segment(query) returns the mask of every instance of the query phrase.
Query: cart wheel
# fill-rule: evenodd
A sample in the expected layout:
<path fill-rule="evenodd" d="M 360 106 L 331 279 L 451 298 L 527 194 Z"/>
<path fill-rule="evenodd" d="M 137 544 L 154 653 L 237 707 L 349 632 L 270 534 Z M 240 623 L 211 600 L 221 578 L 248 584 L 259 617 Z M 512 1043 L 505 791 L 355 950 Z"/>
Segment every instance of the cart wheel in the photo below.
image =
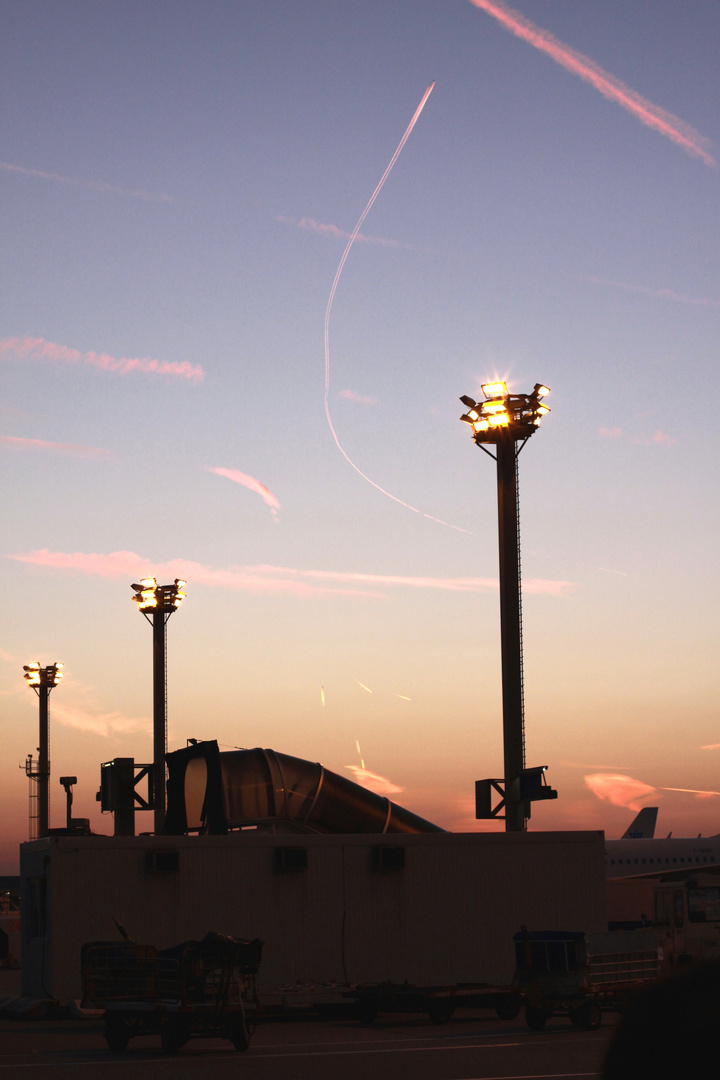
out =
<path fill-rule="evenodd" d="M 229 1036 L 228 1036 L 236 1051 L 246 1051 L 249 1046 L 248 1032 L 242 1014 L 239 1014 L 233 1021 L 230 1027 Z"/>
<path fill-rule="evenodd" d="M 593 1002 L 586 1002 L 570 1012 L 569 1016 L 572 1024 L 584 1030 L 595 1030 L 601 1025 L 602 1017 L 601 1011 L 598 1005 Z"/>
<path fill-rule="evenodd" d="M 440 1025 L 444 1024 L 451 1019 L 455 1011 L 455 1007 L 452 1002 L 440 1000 L 432 1001 L 428 1002 L 427 1011 L 431 1024 Z"/>
<path fill-rule="evenodd" d="M 122 1014 L 114 1012 L 105 1013 L 105 1037 L 109 1049 L 114 1052 L 121 1052 L 125 1051 L 129 1042 L 130 1036 L 128 1025 L 125 1018 Z"/>
<path fill-rule="evenodd" d="M 516 1018 L 520 1012 L 521 1002 L 519 995 L 509 994 L 496 999 L 495 1011 L 499 1019 L 511 1020 Z"/>
<path fill-rule="evenodd" d="M 526 1005 L 525 1012 L 526 1025 L 533 1030 L 542 1030 L 552 1014 L 551 1010 L 535 1006 Z"/>
<path fill-rule="evenodd" d="M 181 1047 L 185 1045 L 189 1038 L 189 1032 L 187 1022 L 180 1016 L 171 1016 L 162 1027 L 161 1032 L 161 1045 L 164 1052 L 170 1054 L 177 1052 Z"/>

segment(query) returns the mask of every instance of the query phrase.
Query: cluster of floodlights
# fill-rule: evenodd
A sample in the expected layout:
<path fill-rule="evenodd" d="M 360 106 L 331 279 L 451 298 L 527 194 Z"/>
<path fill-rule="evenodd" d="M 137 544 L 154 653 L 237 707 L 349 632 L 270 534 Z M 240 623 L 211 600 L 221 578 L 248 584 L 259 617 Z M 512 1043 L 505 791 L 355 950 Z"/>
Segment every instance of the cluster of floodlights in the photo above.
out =
<path fill-rule="evenodd" d="M 524 439 L 530 436 L 539 426 L 542 416 L 551 411 L 542 401 L 550 391 L 547 386 L 537 383 L 531 394 L 509 394 L 506 382 L 494 382 L 482 385 L 482 390 L 486 400 L 478 403 L 468 396 L 463 396 L 459 399 L 468 408 L 468 412 L 461 416 L 461 420 L 471 425 L 475 442 L 479 444 L 497 442 L 503 432 L 507 432 L 516 439 Z"/>
<path fill-rule="evenodd" d="M 27 681 L 29 686 L 34 687 L 38 687 L 44 685 L 50 688 L 54 687 L 63 676 L 63 663 L 58 663 L 41 667 L 40 662 L 34 662 L 22 667 L 25 673 L 24 677 Z"/>
<path fill-rule="evenodd" d="M 154 611 L 171 612 L 176 610 L 186 595 L 184 588 L 188 583 L 182 579 L 175 579 L 174 585 L 159 586 L 155 577 L 141 579 L 139 583 L 130 585 L 135 592 L 133 599 L 141 612 Z"/>

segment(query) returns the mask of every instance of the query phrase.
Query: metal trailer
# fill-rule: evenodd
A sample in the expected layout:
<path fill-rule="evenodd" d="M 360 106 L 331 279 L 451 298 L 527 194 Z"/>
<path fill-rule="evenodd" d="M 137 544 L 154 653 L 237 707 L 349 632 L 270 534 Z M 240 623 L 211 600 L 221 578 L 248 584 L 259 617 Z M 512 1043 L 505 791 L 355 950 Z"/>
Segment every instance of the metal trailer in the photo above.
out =
<path fill-rule="evenodd" d="M 420 987 L 409 984 L 395 984 L 389 983 L 358 985 L 343 995 L 357 1000 L 360 1023 L 372 1023 L 380 1013 L 404 1013 L 425 1012 L 433 1024 L 443 1024 L 451 1018 L 457 1007 L 483 1009 L 494 1009 L 500 1019 L 514 1019 L 521 1009 L 521 995 L 512 987 L 495 987 L 488 983 L 462 983 L 450 986 L 434 986 Z"/>
<path fill-rule="evenodd" d="M 567 1015 L 573 1025 L 592 1031 L 601 1024 L 601 1009 L 620 1010 L 639 989 L 658 978 L 662 952 L 651 929 L 592 933 L 553 931 L 532 932 L 523 927 L 514 937 L 517 970 L 512 983 L 524 997 L 526 1022 L 531 1029 L 540 1030 L 552 1015 Z"/>
<path fill-rule="evenodd" d="M 192 1037 L 221 1037 L 229 1039 L 237 1051 L 247 1050 L 255 1023 L 257 1000 L 255 981 L 261 958 L 263 942 L 258 939 L 247 941 L 211 932 L 200 941 L 189 941 L 164 951 L 127 940 L 120 942 L 88 942 L 81 949 L 82 1007 L 104 1009 L 105 1035 L 108 1047 L 115 1052 L 124 1052 L 131 1037 L 159 1033 L 163 1050 L 168 1054 L 177 1051 Z"/>

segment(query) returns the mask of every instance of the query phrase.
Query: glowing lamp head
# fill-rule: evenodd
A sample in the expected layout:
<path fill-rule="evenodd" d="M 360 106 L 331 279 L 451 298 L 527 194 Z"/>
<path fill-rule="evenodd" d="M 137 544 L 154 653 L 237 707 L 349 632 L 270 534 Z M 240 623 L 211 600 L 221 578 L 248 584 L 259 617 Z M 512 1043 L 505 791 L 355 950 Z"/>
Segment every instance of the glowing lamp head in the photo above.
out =
<path fill-rule="evenodd" d="M 481 388 L 486 398 L 490 398 L 498 396 L 507 396 L 507 386 L 504 381 L 492 382 L 494 383 L 483 384 Z"/>
<path fill-rule="evenodd" d="M 508 426 L 510 421 L 507 411 L 496 412 L 488 417 L 489 426 L 495 428 Z"/>
<path fill-rule="evenodd" d="M 544 398 L 550 392 L 549 388 L 541 384 L 535 384 L 534 391 L 533 390 L 534 396 L 540 399 Z"/>
<path fill-rule="evenodd" d="M 488 400 L 483 407 L 483 412 L 486 414 L 497 414 L 507 412 L 506 402 L 502 399 L 496 399 L 494 400 Z"/>
<path fill-rule="evenodd" d="M 31 687 L 39 686 L 41 678 L 40 673 L 40 666 L 39 662 L 33 662 L 23 667 L 25 673 L 24 677 Z"/>

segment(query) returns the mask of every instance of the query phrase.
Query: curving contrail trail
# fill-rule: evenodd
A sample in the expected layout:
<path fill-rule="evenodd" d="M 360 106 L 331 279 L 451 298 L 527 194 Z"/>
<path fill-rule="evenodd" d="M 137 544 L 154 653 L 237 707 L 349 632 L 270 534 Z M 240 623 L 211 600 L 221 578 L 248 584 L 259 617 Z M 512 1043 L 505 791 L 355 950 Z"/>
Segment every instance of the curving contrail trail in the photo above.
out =
<path fill-rule="evenodd" d="M 423 512 L 388 491 L 365 474 L 346 453 L 339 440 L 330 415 L 329 401 L 330 366 L 329 329 L 330 315 L 339 280 L 351 249 L 359 233 L 365 219 L 373 205 L 413 129 L 435 85 L 434 80 L 426 90 L 394 153 L 354 228 L 348 240 L 333 280 L 326 309 L 324 325 L 325 369 L 325 384 L 324 403 L 325 413 L 330 430 L 337 447 L 345 459 L 360 476 L 383 494 L 410 510 L 450 528 L 463 532 L 470 531 L 441 520 Z"/>

